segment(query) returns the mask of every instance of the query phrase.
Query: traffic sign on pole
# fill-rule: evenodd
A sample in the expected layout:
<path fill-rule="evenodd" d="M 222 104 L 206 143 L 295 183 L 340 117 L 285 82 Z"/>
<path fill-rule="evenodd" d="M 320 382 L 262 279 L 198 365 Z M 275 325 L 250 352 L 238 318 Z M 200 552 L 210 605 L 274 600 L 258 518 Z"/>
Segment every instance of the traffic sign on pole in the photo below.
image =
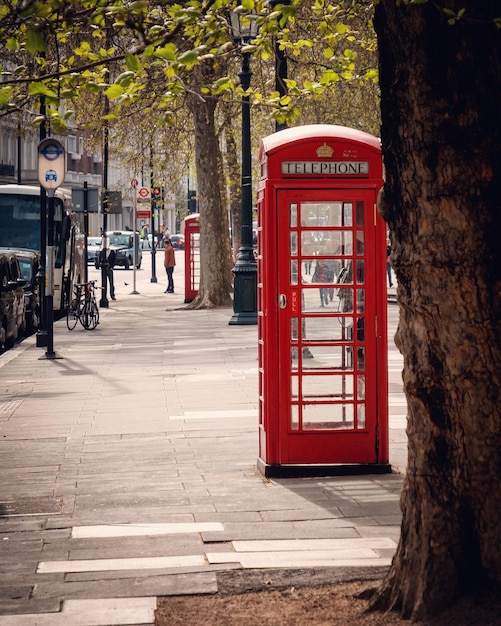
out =
<path fill-rule="evenodd" d="M 149 188 L 143 186 L 138 189 L 137 195 L 137 199 L 143 201 L 147 200 L 151 200 L 151 193 Z"/>

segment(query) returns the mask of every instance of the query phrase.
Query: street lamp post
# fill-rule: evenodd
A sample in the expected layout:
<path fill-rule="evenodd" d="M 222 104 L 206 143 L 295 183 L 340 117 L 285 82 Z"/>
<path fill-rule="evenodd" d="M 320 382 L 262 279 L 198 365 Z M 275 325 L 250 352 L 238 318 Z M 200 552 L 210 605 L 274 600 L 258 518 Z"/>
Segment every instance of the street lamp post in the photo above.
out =
<path fill-rule="evenodd" d="M 249 87 L 252 74 L 250 70 L 250 54 L 242 51 L 242 67 L 238 75 L 240 79 L 240 84 L 244 92 L 242 99 L 242 138 L 241 201 L 241 244 L 235 266 L 232 271 L 234 275 L 234 292 L 233 307 L 234 313 L 228 324 L 232 325 L 250 325 L 257 324 L 257 264 L 254 256 L 252 232 L 252 173 L 251 150 L 250 103 L 249 97 L 246 93 Z M 230 12 L 230 20 L 234 41 L 240 45 L 247 43 L 256 35 L 257 28 L 256 23 L 253 19 L 236 12 Z"/>
<path fill-rule="evenodd" d="M 287 58 L 283 49 L 282 50 L 275 36 L 275 89 L 279 94 L 280 98 L 287 94 L 286 84 L 286 80 L 288 76 L 287 67 Z M 292 0 L 269 0 L 268 4 L 273 11 L 274 9 L 280 5 L 290 6 Z M 287 123 L 281 122 L 277 120 L 275 124 L 275 130 L 278 131 L 287 128 Z"/>
<path fill-rule="evenodd" d="M 104 125 L 103 169 L 102 213 L 102 251 L 107 247 L 107 233 L 108 223 L 109 201 L 108 184 L 109 138 L 109 130 L 107 120 L 105 120 Z M 102 285 L 101 296 L 99 303 L 100 308 L 109 308 L 109 301 L 107 295 L 107 287 L 108 267 L 109 265 L 106 254 L 104 252 L 101 264 L 101 281 Z M 109 102 L 106 97 L 105 104 L 105 111 L 109 112 Z"/>

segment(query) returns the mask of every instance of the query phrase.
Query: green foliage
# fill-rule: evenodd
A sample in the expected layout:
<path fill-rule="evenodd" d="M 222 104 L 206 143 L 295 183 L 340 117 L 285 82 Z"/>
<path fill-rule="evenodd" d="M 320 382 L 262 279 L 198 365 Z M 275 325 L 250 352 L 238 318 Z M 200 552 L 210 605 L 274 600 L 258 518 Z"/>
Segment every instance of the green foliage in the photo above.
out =
<path fill-rule="evenodd" d="M 177 98 L 185 93 L 189 73 L 200 64 L 213 63 L 220 65 L 230 56 L 239 55 L 231 39 L 227 10 L 234 9 L 245 15 L 255 10 L 259 34 L 244 50 L 267 64 L 272 75 L 275 44 L 302 66 L 310 64 L 310 77 L 290 85 L 290 94 L 278 98 L 272 89 L 261 92 L 256 100 L 267 105 L 276 119 L 294 119 L 298 114 L 299 98 L 303 99 L 309 94 L 316 97 L 341 81 L 376 80 L 376 73 L 374 58 L 369 65 L 362 53 L 372 54 L 375 48 L 372 36 L 361 31 L 355 20 L 368 22 L 370 2 L 343 0 L 333 4 L 320 0 L 314 0 L 311 8 L 297 0 L 285 5 L 277 5 L 271 13 L 265 0 L 189 0 L 185 2 L 154 3 L 147 0 L 138 0 L 128 3 L 121 0 L 34 0 L 27 4 L 21 0 L 14 0 L 0 8 L 0 59 L 7 63 L 9 71 L 4 74 L 0 105 L 4 109 L 26 108 L 27 98 L 47 97 L 51 102 L 73 100 L 82 96 L 85 91 L 95 94 L 101 93 L 111 100 L 114 110 L 107 115 L 123 115 L 123 107 L 144 96 L 145 90 L 151 90 L 161 98 L 157 107 L 164 109 L 174 106 Z M 200 87 L 200 92 L 218 95 L 235 91 L 234 80 L 220 76 Z M 57 123 L 64 128 L 65 116 L 60 113 Z"/>

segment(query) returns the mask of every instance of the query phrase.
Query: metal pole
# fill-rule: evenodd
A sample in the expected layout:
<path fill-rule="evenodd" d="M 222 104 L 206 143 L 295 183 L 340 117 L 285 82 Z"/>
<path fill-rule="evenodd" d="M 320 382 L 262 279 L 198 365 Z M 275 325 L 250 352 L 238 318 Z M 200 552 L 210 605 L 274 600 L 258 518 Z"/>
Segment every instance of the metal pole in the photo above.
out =
<path fill-rule="evenodd" d="M 109 148 L 109 131 L 107 122 L 105 119 L 104 134 L 103 163 L 103 191 L 102 202 L 103 218 L 102 249 L 104 250 L 106 244 L 107 222 L 109 208 L 108 203 L 108 170 Z M 101 297 L 99 305 L 103 308 L 109 308 L 109 301 L 107 297 L 107 278 L 108 262 L 106 256 L 103 254 L 104 258 L 101 264 L 101 276 L 102 288 Z M 106 97 L 105 104 L 105 113 L 109 112 L 109 103 Z"/>
<path fill-rule="evenodd" d="M 54 278 L 53 274 L 54 266 L 54 217 L 55 205 L 54 192 L 53 190 L 48 193 L 48 214 L 47 235 L 46 258 L 46 271 L 48 276 L 46 297 L 47 309 L 47 345 L 45 354 L 45 358 L 50 359 L 57 358 L 54 351 L 53 318 L 53 300 Z"/>
<path fill-rule="evenodd" d="M 136 288 L 136 260 L 138 257 L 139 252 L 138 251 L 139 238 L 136 234 L 137 210 L 137 193 L 134 187 L 133 212 L 133 257 L 134 261 L 133 264 L 133 291 L 130 293 L 134 295 L 140 294 L 139 293 Z"/>
<path fill-rule="evenodd" d="M 257 324 L 257 265 L 254 255 L 252 237 L 252 165 L 251 142 L 250 105 L 249 96 L 244 94 L 242 98 L 242 155 L 241 206 L 242 215 L 241 226 L 241 244 L 235 266 L 232 271 L 234 275 L 234 299 L 233 303 L 234 313 L 229 323 L 231 325 L 250 325 Z M 242 53 L 242 68 L 239 76 L 242 89 L 246 92 L 249 88 L 252 74 L 250 70 L 250 53 Z"/>
<path fill-rule="evenodd" d="M 156 268 L 156 259 L 155 236 L 155 218 L 156 200 L 154 194 L 154 182 L 153 159 L 153 137 L 150 149 L 150 182 L 151 204 L 151 232 L 152 236 L 151 253 L 151 263 L 152 273 L 150 281 L 152 283 L 157 283 Z"/>
<path fill-rule="evenodd" d="M 45 189 L 41 186 L 40 191 L 40 266 L 38 274 L 39 283 L 40 321 L 36 336 L 36 347 L 47 347 L 47 304 L 45 295 L 46 255 L 47 221 L 47 194 Z M 42 121 L 40 125 L 39 136 L 40 141 L 44 140 L 47 136 L 46 129 L 46 122 Z M 46 109 L 44 96 L 40 96 L 40 115 L 45 119 Z"/>
<path fill-rule="evenodd" d="M 83 198 L 84 220 L 85 242 L 85 256 L 84 263 L 85 261 L 84 278 L 84 282 L 88 282 L 88 250 L 87 246 L 88 238 L 89 224 L 88 201 L 88 183 L 85 181 L 83 184 Z"/>
<path fill-rule="evenodd" d="M 287 59 L 285 54 L 285 50 L 281 49 L 276 37 L 275 38 L 275 89 L 279 94 L 280 98 L 287 94 L 286 81 L 288 76 Z M 292 0 L 269 0 L 270 7 L 274 10 L 276 6 L 281 5 L 289 6 Z M 275 123 L 275 130 L 278 131 L 288 127 L 286 122 L 279 122 L 278 119 Z"/>

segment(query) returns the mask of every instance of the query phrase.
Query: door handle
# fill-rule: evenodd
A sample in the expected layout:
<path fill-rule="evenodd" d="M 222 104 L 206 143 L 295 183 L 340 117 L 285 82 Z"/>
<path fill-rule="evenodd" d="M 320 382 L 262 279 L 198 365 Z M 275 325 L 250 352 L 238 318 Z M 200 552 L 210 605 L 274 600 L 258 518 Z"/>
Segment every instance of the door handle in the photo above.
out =
<path fill-rule="evenodd" d="M 285 294 L 280 294 L 279 297 L 279 308 L 284 309 L 287 307 L 287 298 Z"/>

